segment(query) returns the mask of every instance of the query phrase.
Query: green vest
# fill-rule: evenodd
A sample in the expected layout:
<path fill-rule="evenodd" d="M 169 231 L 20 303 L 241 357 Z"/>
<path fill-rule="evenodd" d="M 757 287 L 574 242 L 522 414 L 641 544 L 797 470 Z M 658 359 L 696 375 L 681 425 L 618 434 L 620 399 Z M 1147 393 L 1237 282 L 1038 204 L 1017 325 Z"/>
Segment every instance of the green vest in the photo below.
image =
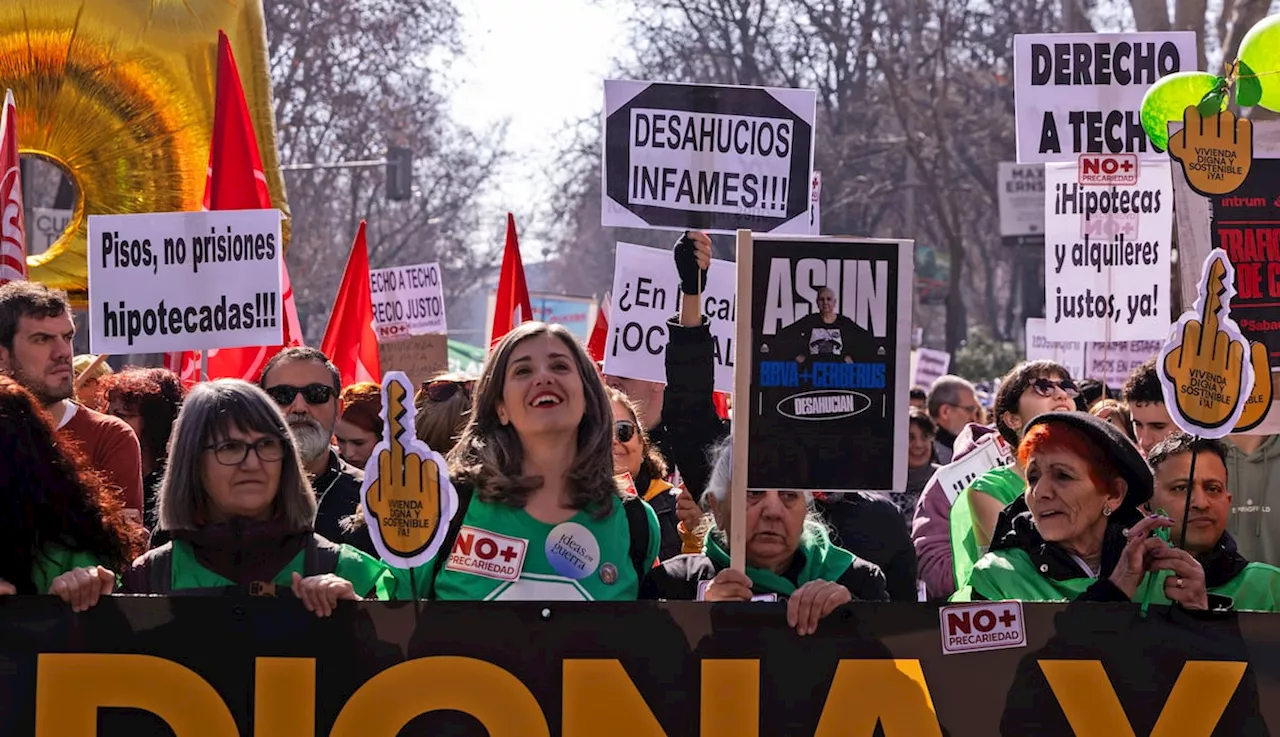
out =
<path fill-rule="evenodd" d="M 998 500 L 1006 507 L 1025 491 L 1025 482 L 1014 465 L 991 469 L 979 477 L 958 496 L 950 511 L 950 518 L 954 579 L 958 587 L 964 587 L 975 564 L 987 552 L 977 542 L 973 515 L 969 500 L 973 493 L 984 493 Z"/>
<path fill-rule="evenodd" d="M 340 545 L 339 559 L 333 574 L 350 581 L 356 594 L 365 599 L 390 600 L 396 596 L 396 579 L 384 563 L 348 545 Z M 175 539 L 172 543 L 172 561 L 171 590 L 235 587 L 234 582 L 203 567 L 197 560 L 189 543 Z M 288 588 L 292 586 L 292 574 L 296 572 L 302 575 L 304 571 L 304 551 L 299 551 L 294 557 L 270 582 L 279 587 Z"/>

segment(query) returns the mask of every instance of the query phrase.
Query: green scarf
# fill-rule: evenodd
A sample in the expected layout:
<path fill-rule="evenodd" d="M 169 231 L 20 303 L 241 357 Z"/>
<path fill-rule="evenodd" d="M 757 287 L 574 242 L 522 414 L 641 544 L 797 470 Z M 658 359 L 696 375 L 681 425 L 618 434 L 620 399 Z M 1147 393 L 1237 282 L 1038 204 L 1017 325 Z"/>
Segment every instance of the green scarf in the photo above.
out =
<path fill-rule="evenodd" d="M 753 592 L 757 594 L 772 593 L 782 596 L 790 596 L 801 586 L 815 580 L 838 581 L 857 559 L 852 553 L 832 544 L 826 532 L 817 529 L 804 531 L 795 555 L 802 557 L 803 562 L 795 584 L 783 576 L 769 570 L 747 566 L 744 571 L 753 583 Z M 718 529 L 713 526 L 706 536 L 705 553 L 719 571 L 730 567 L 730 557 L 718 541 Z"/>

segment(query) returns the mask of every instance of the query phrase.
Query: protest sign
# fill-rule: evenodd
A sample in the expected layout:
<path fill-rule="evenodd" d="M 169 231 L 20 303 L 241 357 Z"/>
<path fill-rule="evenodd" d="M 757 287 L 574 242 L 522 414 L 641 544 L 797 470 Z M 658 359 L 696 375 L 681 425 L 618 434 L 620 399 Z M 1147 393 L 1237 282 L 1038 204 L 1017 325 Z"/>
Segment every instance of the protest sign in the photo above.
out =
<path fill-rule="evenodd" d="M 1121 389 L 1131 373 L 1143 363 L 1158 353 L 1163 345 L 1163 340 L 1146 340 L 1101 342 L 1097 341 L 1056 341 L 1048 339 L 1045 334 L 1045 320 L 1041 318 L 1028 318 L 1026 325 L 1026 357 L 1028 361 L 1050 360 L 1062 365 L 1076 382 L 1086 379 L 1094 379 L 1102 382 L 1112 389 Z"/>
<path fill-rule="evenodd" d="M 612 305 L 604 368 L 604 374 L 661 383 L 666 383 L 665 354 L 668 341 L 667 320 L 679 312 L 682 295 L 672 251 L 619 242 L 616 247 Z M 717 391 L 732 392 L 733 386 L 736 269 L 734 263 L 713 259 L 702 296 L 703 312 L 710 320 L 710 328 L 715 344 L 715 387 Z"/>
<path fill-rule="evenodd" d="M 412 336 L 447 333 L 444 296 L 438 263 L 422 264 L 371 270 L 369 276 L 376 331 L 379 343 L 405 339 Z"/>
<path fill-rule="evenodd" d="M 1194 105 L 1184 109 L 1183 127 L 1169 138 L 1169 155 L 1180 163 L 1183 174 L 1194 191 L 1205 196 L 1232 194 L 1247 178 L 1253 159 L 1253 122 L 1246 118 L 1238 118 L 1229 109 L 1204 118 Z"/>
<path fill-rule="evenodd" d="M 366 466 L 361 498 L 371 538 L 382 560 L 394 568 L 411 569 L 422 565 L 434 557 L 442 545 L 450 523 L 459 505 L 457 494 L 449 476 L 448 466 L 443 456 L 416 437 L 416 409 L 413 401 L 414 387 L 405 374 L 397 370 L 384 373 L 382 388 L 382 404 L 383 438 L 375 447 Z"/>
<path fill-rule="evenodd" d="M 1078 340 L 1066 341 L 1051 340 L 1046 335 L 1046 320 L 1042 318 L 1028 318 L 1026 322 L 1026 357 L 1027 361 L 1048 360 L 1061 364 L 1077 381 L 1085 375 L 1087 342 Z"/>
<path fill-rule="evenodd" d="M 1102 34 L 1035 34 L 1014 36 L 1014 84 L 1018 163 L 1075 162 L 1080 154 L 1133 154 L 1162 158 L 1148 139 L 1140 120 L 1141 101 L 1148 88 L 1162 77 L 1180 71 L 1195 71 L 1198 65 L 1195 33 L 1180 32 Z"/>
<path fill-rule="evenodd" d="M 731 233 L 739 227 L 762 232 L 806 234 L 810 232 L 811 179 L 817 94 L 808 90 L 660 83 L 606 80 L 603 124 L 602 225 Z"/>
<path fill-rule="evenodd" d="M 1079 183 L 1082 168 L 1076 164 L 1046 164 L 1045 243 L 1047 337 L 1057 340 L 1146 340 L 1164 336 L 1170 321 L 1169 290 L 1173 204 L 1171 169 L 1168 161 L 1143 161 L 1133 186 L 1093 186 Z"/>
<path fill-rule="evenodd" d="M 992 469 L 1007 466 L 1014 462 L 1014 449 L 997 433 L 990 433 L 979 438 L 974 448 L 961 459 L 940 467 L 926 488 L 931 487 L 934 481 L 939 483 L 947 497 L 949 504 L 954 504 L 958 496 L 979 477 Z"/>
<path fill-rule="evenodd" d="M 1210 244 L 1225 251 L 1236 272 L 1237 294 L 1232 303 L 1232 313 L 1246 338 L 1264 343 L 1268 349 L 1272 366 L 1280 366 L 1280 191 L 1275 184 L 1280 181 L 1280 158 L 1257 159 L 1245 181 L 1233 194 L 1210 198 Z"/>
<path fill-rule="evenodd" d="M 281 290 L 281 213 L 276 209 L 89 216 L 88 249 L 90 352 L 102 354 L 156 353 L 237 347 L 279 345 L 284 341 Z"/>
<path fill-rule="evenodd" d="M 911 385 L 916 386 L 921 386 L 927 389 L 939 378 L 947 373 L 951 358 L 949 353 L 921 347 L 913 351 L 911 355 Z"/>
<path fill-rule="evenodd" d="M 821 172 L 816 169 L 813 173 L 811 181 L 810 226 L 809 233 L 816 236 L 821 234 L 821 218 L 820 205 L 821 183 Z"/>
<path fill-rule="evenodd" d="M 530 300 L 533 320 L 543 322 L 562 325 L 584 343 L 589 340 L 591 328 L 598 310 L 598 306 L 593 298 L 572 296 L 542 292 L 530 292 Z M 487 299 L 486 334 L 486 344 L 491 343 L 493 319 L 496 308 L 496 293 L 490 293 Z"/>
<path fill-rule="evenodd" d="M 420 386 L 432 376 L 448 368 L 448 341 L 445 335 L 429 334 L 411 336 L 404 339 L 379 343 L 379 361 L 383 371 L 400 371 L 407 375 L 413 386 Z"/>
<path fill-rule="evenodd" d="M 1037 247 L 1043 246 L 1045 229 L 1044 187 L 1044 166 L 1037 164 L 1018 164 L 1010 162 L 1000 162 L 998 173 L 998 207 L 1002 245 L 1009 247 L 1018 247 L 1022 246 Z"/>
<path fill-rule="evenodd" d="M 745 488 L 893 492 L 905 488 L 909 357 L 914 244 L 910 241 L 842 238 L 755 238 L 745 230 L 738 235 L 739 297 L 750 320 L 739 324 L 734 424 L 736 459 L 745 459 Z"/>
<path fill-rule="evenodd" d="M 1264 419 L 1271 402 L 1270 381 L 1261 381 L 1258 396 L 1252 392 L 1256 377 L 1266 377 L 1269 373 L 1266 348 L 1261 343 L 1249 344 L 1231 317 L 1231 302 L 1236 292 L 1234 271 L 1224 251 L 1214 249 L 1204 263 L 1198 297 L 1192 309 L 1184 313 L 1173 327 L 1158 360 L 1157 368 L 1167 409 L 1175 424 L 1185 432 L 1203 437 L 1220 438 L 1237 429 L 1253 429 Z"/>
<path fill-rule="evenodd" d="M 65 209 L 38 207 L 31 207 L 26 221 L 27 227 L 27 249 L 28 255 L 35 255 L 45 252 L 61 237 L 74 213 L 73 210 Z"/>

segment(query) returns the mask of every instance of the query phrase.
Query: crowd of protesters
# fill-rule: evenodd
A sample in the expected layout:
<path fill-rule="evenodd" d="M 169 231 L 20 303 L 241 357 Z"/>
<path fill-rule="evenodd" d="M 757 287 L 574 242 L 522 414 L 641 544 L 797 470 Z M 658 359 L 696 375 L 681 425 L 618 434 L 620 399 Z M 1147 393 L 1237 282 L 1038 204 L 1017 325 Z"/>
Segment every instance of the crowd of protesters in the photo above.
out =
<path fill-rule="evenodd" d="M 410 571 L 380 561 L 360 501 L 365 467 L 382 436 L 384 416 L 378 384 L 341 385 L 338 369 L 316 348 L 287 348 L 270 359 L 256 383 L 222 378 L 188 387 L 165 368 L 110 369 L 99 357 L 72 355 L 74 327 L 65 294 L 34 282 L 0 286 L 0 474 L 7 480 L 0 523 L 0 594 L 54 594 L 82 612 L 109 594 L 292 596 L 321 617 L 347 599 L 435 599 L 786 601 L 788 624 L 804 635 L 843 603 L 858 600 L 1141 601 L 1197 608 L 1275 611 L 1280 580 L 1280 529 L 1268 503 L 1277 437 L 1233 436 L 1224 442 L 1196 440 L 1177 432 L 1164 403 L 1153 359 L 1137 369 L 1116 398 L 1097 382 L 1076 382 L 1064 367 L 1049 361 L 1023 362 L 1001 379 L 990 409 L 970 382 L 952 375 L 910 392 L 907 485 L 893 494 L 748 490 L 745 500 L 746 569 L 730 566 L 730 423 L 713 402 L 715 345 L 699 299 L 711 261 L 710 239 L 695 231 L 682 237 L 673 250 L 683 299 L 668 325 L 665 384 L 606 375 L 565 328 L 533 322 L 518 326 L 495 345 L 479 377 L 444 372 L 421 385 L 415 398 L 417 437 L 444 456 L 460 503 L 437 556 Z M 455 542 L 463 529 L 526 542 L 517 578 L 486 576 L 454 561 Z M 957 494 L 943 483 L 949 467 L 996 443 L 1012 461 L 988 468 Z"/>

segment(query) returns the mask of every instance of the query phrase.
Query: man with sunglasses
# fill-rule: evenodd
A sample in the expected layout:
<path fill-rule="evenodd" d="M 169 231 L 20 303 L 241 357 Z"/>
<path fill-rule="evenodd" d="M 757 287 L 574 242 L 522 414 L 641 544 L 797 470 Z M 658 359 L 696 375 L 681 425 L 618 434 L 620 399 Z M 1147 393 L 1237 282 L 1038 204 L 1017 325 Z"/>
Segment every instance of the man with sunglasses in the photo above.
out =
<path fill-rule="evenodd" d="M 318 507 L 314 528 L 317 534 L 335 543 L 345 542 L 340 520 L 354 514 L 359 504 L 364 472 L 342 461 L 332 442 L 335 425 L 342 412 L 340 375 L 337 369 L 321 351 L 308 347 L 292 347 L 278 353 L 265 365 L 259 384 L 280 408 L 294 436 L 303 465 L 311 480 Z"/>

